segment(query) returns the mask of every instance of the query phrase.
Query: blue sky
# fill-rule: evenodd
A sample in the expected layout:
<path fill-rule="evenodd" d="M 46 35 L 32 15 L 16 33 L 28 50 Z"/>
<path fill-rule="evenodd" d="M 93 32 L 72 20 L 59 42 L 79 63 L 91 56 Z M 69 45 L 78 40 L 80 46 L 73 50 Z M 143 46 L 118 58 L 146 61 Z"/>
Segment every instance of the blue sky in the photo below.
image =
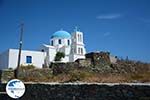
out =
<path fill-rule="evenodd" d="M 110 51 L 114 55 L 125 58 L 127 56 L 131 59 L 145 61 L 150 63 L 150 4 L 150 0 L 0 0 L 0 43 L 1 47 L 0 48 L 0 52 L 2 52 L 9 48 L 18 48 L 18 44 L 20 28 L 19 25 L 23 20 L 25 26 L 24 26 L 23 49 L 36 50 L 40 47 L 40 45 L 44 43 L 48 44 L 51 36 L 54 32 L 59 30 L 62 28 L 67 31 L 71 33 L 74 29 L 75 25 L 79 27 L 80 31 L 84 32 L 84 37 L 86 48 L 88 52 L 95 51 Z"/>

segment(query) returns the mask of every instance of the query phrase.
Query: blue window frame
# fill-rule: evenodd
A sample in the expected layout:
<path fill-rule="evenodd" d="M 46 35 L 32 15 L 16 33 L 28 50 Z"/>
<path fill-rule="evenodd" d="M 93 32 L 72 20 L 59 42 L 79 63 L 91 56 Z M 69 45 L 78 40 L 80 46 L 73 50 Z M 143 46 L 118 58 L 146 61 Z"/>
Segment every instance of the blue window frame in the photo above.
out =
<path fill-rule="evenodd" d="M 32 63 L 32 56 L 26 56 L 26 63 Z"/>

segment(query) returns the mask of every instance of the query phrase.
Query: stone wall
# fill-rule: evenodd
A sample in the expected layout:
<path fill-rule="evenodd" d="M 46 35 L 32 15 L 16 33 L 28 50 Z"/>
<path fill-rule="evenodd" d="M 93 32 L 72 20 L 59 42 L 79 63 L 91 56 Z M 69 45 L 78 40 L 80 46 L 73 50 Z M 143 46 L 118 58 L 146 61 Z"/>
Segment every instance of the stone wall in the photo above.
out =
<path fill-rule="evenodd" d="M 78 59 L 74 62 L 77 62 L 79 66 L 84 67 L 91 67 L 92 65 L 91 58 L 87 58 L 85 59 Z"/>
<path fill-rule="evenodd" d="M 150 84 L 145 85 L 141 84 L 101 84 L 102 83 L 96 84 L 88 84 L 74 83 L 76 84 L 70 83 L 64 83 L 66 84 L 60 83 L 55 84 L 51 83 L 48 84 L 44 83 L 30 83 L 26 84 L 25 83 L 26 89 L 26 91 L 23 97 L 22 97 L 18 100 L 150 100 Z M 6 95 L 8 94 L 4 94 L 0 93 L 0 100 L 13 100 Z M 5 88 L 6 84 L 1 84 L 0 87 L 0 92 L 5 92 Z"/>
<path fill-rule="evenodd" d="M 87 54 L 86 53 L 86 58 L 90 58 L 91 60 L 93 65 L 95 66 L 103 64 L 107 64 L 111 63 L 110 60 L 109 55 L 110 57 L 110 53 L 108 52 L 92 52 Z"/>
<path fill-rule="evenodd" d="M 51 63 L 50 67 L 52 70 L 54 75 L 56 75 L 62 73 L 67 73 L 68 71 L 73 69 L 79 67 L 79 64 L 76 62 L 69 62 L 67 63 Z"/>
<path fill-rule="evenodd" d="M 18 77 L 20 80 L 27 81 L 27 82 L 30 81 L 38 82 L 41 81 L 39 82 L 43 81 L 41 82 L 49 81 L 51 78 L 53 74 L 52 69 L 48 68 L 38 69 L 40 68 L 35 68 L 35 67 L 31 65 L 32 66 L 21 66 L 19 69 L 18 73 Z M 0 70 L 0 83 L 6 83 L 10 80 L 15 78 L 14 75 L 14 70 L 10 69 L 6 69 L 4 70 Z"/>

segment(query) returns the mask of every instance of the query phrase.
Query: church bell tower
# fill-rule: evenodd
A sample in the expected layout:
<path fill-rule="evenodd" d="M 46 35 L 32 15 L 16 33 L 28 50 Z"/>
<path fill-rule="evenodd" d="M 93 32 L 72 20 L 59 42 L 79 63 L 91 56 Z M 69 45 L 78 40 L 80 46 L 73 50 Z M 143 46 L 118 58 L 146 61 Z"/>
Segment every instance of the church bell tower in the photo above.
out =
<path fill-rule="evenodd" d="M 82 58 L 80 59 L 85 58 L 85 55 L 86 51 L 84 46 L 83 37 L 83 33 L 77 29 L 77 26 L 72 34 L 72 42 L 71 49 L 71 53 L 73 57 L 73 61 L 77 60 L 78 58 Z"/>

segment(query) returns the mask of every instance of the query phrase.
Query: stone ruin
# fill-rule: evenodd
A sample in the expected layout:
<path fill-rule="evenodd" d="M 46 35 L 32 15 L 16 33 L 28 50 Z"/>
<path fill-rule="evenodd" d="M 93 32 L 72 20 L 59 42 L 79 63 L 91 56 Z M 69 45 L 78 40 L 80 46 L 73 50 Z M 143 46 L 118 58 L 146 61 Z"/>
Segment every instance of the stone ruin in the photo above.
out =
<path fill-rule="evenodd" d="M 62 63 L 51 63 L 50 68 L 52 68 L 53 72 L 56 73 L 61 73 L 69 70 L 70 69 L 79 68 L 83 67 L 81 68 L 96 68 L 97 71 L 97 69 L 99 70 L 104 69 L 105 71 L 106 67 L 108 70 L 107 66 L 108 68 L 110 64 L 112 64 L 110 57 L 110 53 L 108 52 L 93 52 L 89 53 L 85 55 L 87 57 L 84 59 L 78 59 L 74 62 Z"/>

